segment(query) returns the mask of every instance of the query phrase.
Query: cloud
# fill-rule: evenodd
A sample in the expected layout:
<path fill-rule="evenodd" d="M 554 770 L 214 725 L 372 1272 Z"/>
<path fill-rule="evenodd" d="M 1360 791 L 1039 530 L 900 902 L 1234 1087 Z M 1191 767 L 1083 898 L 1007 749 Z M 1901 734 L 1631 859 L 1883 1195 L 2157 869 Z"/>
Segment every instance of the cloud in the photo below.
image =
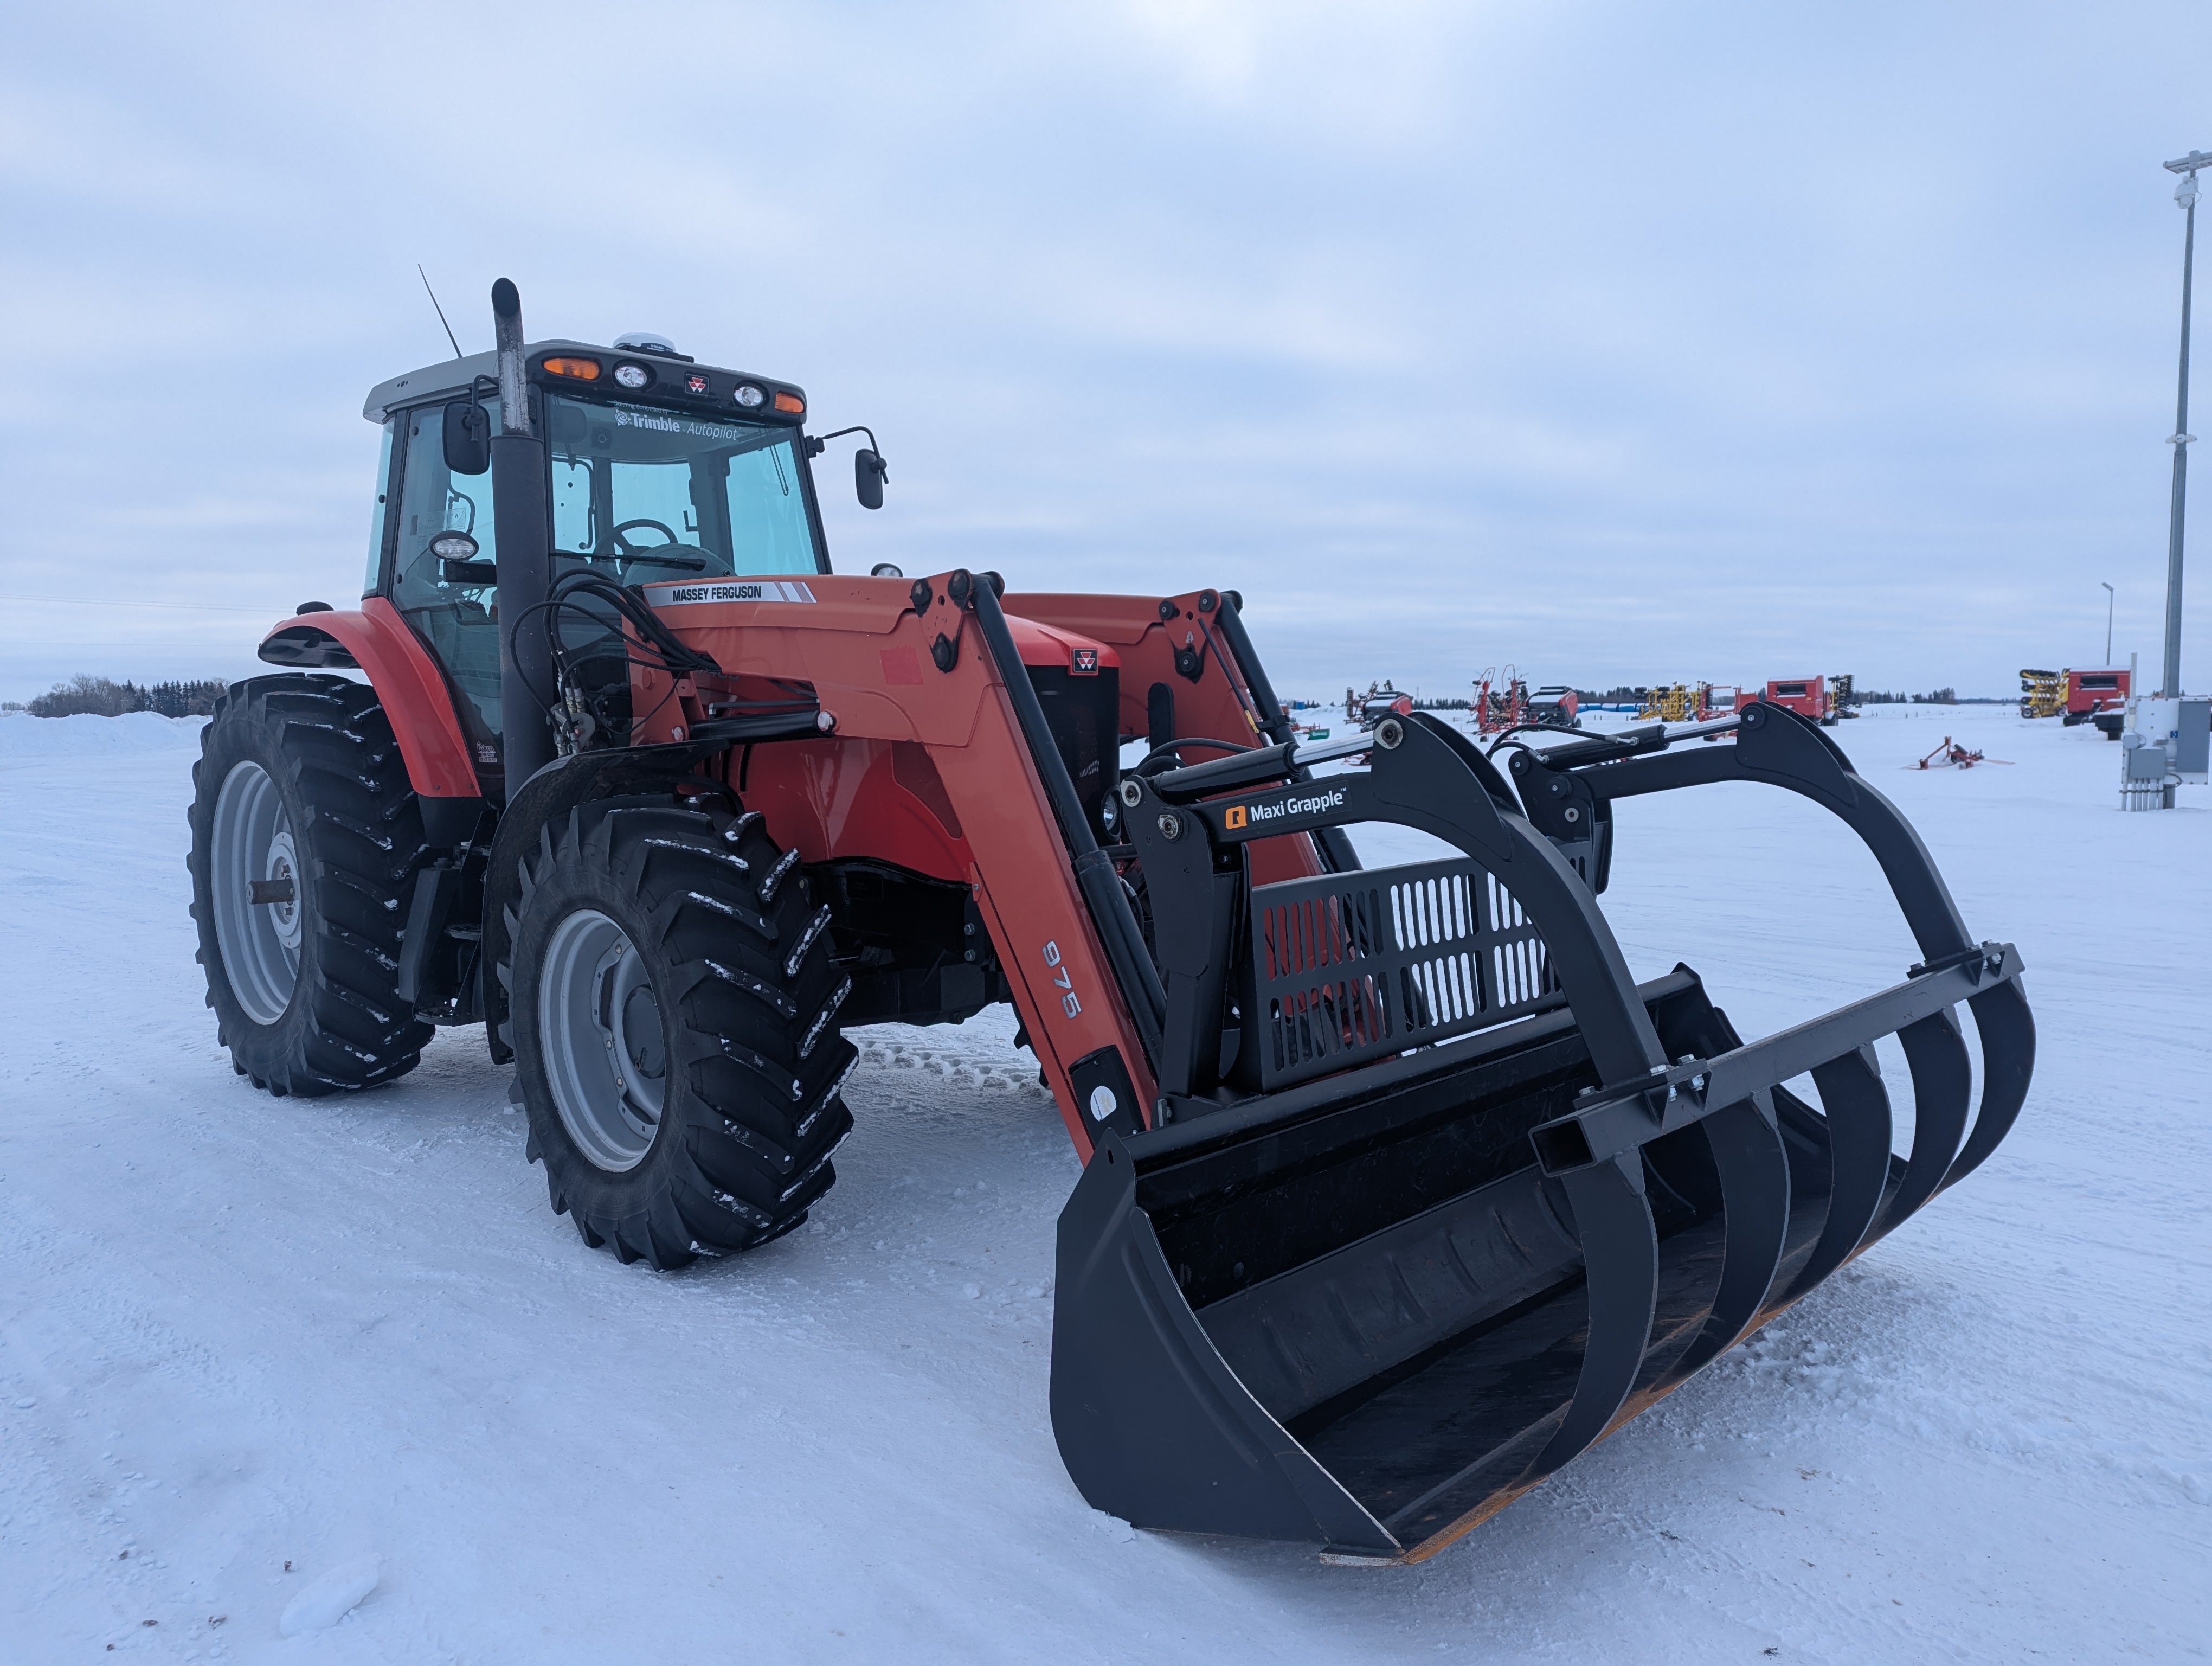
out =
<path fill-rule="evenodd" d="M 1499 661 L 1581 683 L 1851 670 L 1868 685 L 2007 690 L 2014 667 L 2101 654 L 2104 578 L 2120 587 L 2117 645 L 2155 654 L 2161 602 L 2179 224 L 2160 159 L 2209 143 L 2192 76 L 2212 25 L 2200 7 L 1861 8 L 1163 4 L 653 8 L 18 8 L 0 28 L 0 203 L 14 230 L 0 274 L 16 338 L 0 371 L 0 593 L 289 609 L 357 586 L 374 434 L 357 416 L 367 386 L 447 350 L 413 269 L 426 266 L 465 347 L 487 344 L 489 280 L 516 277 L 533 331 L 594 337 L 655 326 L 700 356 L 800 380 L 828 426 L 868 421 L 893 461 L 890 506 L 868 516 L 825 474 L 825 514 L 841 567 L 994 565 L 1024 587 L 1170 588 L 1203 577 L 1242 589 L 1286 688 L 1389 674 L 1438 692 Z M 146 654 L 250 654 L 250 618 L 63 606 L 0 614 L 0 691 L 18 698 L 69 670 L 137 674 Z"/>

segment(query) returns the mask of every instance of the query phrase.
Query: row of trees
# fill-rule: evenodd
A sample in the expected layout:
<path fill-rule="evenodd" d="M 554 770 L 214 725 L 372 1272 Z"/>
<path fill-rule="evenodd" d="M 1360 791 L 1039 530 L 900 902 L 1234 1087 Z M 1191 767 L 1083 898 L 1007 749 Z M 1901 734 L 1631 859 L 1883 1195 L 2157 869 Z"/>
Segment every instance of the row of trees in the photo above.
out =
<path fill-rule="evenodd" d="M 173 718 L 209 715 L 227 685 L 222 680 L 165 681 L 145 688 L 128 680 L 119 683 L 107 678 L 80 675 L 26 702 L 8 702 L 6 709 L 26 710 L 34 716 L 56 718 L 82 714 L 113 717 L 143 711 Z"/>

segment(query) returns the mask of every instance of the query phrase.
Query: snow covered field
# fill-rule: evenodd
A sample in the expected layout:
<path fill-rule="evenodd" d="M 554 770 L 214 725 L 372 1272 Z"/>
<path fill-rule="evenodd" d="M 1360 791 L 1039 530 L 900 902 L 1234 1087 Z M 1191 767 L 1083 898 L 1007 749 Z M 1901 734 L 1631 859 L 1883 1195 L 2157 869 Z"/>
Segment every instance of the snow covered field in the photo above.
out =
<path fill-rule="evenodd" d="M 2019 943 L 2041 1033 L 2036 1085 L 2015 1133 L 1988 1164 L 1755 1341 L 1430 1564 L 1383 1572 L 1325 1567 L 1299 1549 L 1135 1533 L 1086 1509 L 1059 1464 L 1045 1408 L 1054 1225 L 1075 1159 L 1002 1011 L 956 1030 L 866 1031 L 840 1181 L 808 1228 L 758 1254 L 661 1276 L 586 1250 L 546 1197 L 477 1031 L 445 1032 L 403 1083 L 339 1101 L 270 1100 L 232 1074 L 202 1002 L 182 867 L 194 723 L 0 717 L 0 1656 L 8 1660 L 439 1662 L 1561 1660 L 1635 1662 L 2185 1659 L 2212 1644 L 2212 1116 L 2203 944 L 2212 912 L 2212 793 L 2187 787 L 2175 813 L 2123 816 L 2113 745 L 1987 708 L 1880 708 L 1836 733 L 1864 772 L 1915 818 L 1977 933 Z M 1838 824 L 1785 793 L 1723 787 L 1626 804 L 1608 909 L 1640 976 L 1687 960 L 1749 1036 L 1893 981 L 1916 956 L 1868 858 Z M 283 1635 L 310 1582 L 374 1561 L 375 1589 L 334 1627 Z M 1916 773 L 1905 767 L 1948 732 L 2011 765 Z"/>

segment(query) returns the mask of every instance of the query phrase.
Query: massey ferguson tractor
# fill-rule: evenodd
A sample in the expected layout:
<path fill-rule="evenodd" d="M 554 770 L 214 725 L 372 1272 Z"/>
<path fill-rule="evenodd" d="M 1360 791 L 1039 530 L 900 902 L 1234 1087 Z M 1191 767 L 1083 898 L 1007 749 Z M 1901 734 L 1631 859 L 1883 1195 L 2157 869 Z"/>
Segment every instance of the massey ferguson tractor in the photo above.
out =
<path fill-rule="evenodd" d="M 1417 1561 L 1468 1531 L 1802 1298 L 1990 1155 L 2027 1092 L 2034 1037 L 2014 949 L 1972 937 L 1916 833 L 1814 722 L 1770 700 L 1705 725 L 1508 736 L 1489 753 L 1434 714 L 1394 712 L 1334 743 L 1294 737 L 1231 590 L 1137 596 L 1018 593 L 989 572 L 838 574 L 819 519 L 806 393 L 787 381 L 695 362 L 656 337 L 525 343 L 514 286 L 493 289 L 497 350 L 398 376 L 367 400 L 385 438 L 365 594 L 357 609 L 307 604 L 260 645 L 279 672 L 233 686 L 205 731 L 191 818 L 193 906 L 210 1003 L 238 1073 L 276 1096 L 362 1090 L 409 1072 L 436 1026 L 479 1025 L 528 1117 L 527 1153 L 586 1244 L 664 1270 L 769 1243 L 825 1206 L 855 1052 L 842 1025 L 951 1023 L 1010 1000 L 1085 1169 L 1060 1217 L 1049 1407 L 1061 1455 L 1085 1499 L 1139 1526 L 1307 1541 L 1334 1559 Z M 1723 781 L 1763 782 L 1829 810 L 1870 848 L 1923 955 L 1896 984 L 1815 1020 L 1747 1043 L 1686 965 L 1638 984 L 1603 915 L 1617 800 Z M 1446 859 L 1367 868 L 1346 831 L 1370 822 L 1415 827 L 1453 848 Z M 1894 1034 L 1909 1067 L 1913 1116 L 1902 1153 L 1874 1042 Z M 879 507 L 887 470 L 872 435 L 854 429 L 860 500 Z"/>

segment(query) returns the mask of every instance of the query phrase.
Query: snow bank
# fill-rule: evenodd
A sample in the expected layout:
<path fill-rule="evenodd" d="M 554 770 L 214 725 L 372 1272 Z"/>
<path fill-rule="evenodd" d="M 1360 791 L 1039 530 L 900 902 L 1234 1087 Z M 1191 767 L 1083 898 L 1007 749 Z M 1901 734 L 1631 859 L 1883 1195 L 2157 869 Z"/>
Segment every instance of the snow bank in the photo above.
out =
<path fill-rule="evenodd" d="M 140 751 L 157 751 L 184 748 L 197 755 L 204 718 L 172 719 L 146 711 L 113 718 L 80 714 L 58 719 L 34 717 L 24 712 L 0 713 L 0 761 L 81 757 Z"/>

